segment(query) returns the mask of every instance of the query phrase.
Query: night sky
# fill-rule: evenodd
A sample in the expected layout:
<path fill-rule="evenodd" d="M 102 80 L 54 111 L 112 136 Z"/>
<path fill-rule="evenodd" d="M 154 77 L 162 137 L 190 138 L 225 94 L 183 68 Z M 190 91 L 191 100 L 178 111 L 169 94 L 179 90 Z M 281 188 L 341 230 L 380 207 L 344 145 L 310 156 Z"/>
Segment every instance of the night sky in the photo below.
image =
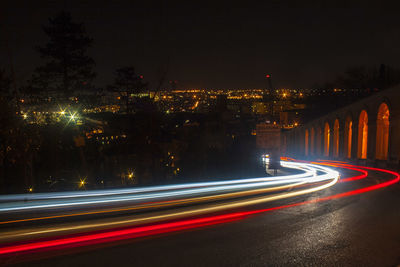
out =
<path fill-rule="evenodd" d="M 114 69 L 131 64 L 154 86 L 162 66 L 168 66 L 168 79 L 179 80 L 179 87 L 190 88 L 261 88 L 265 86 L 264 75 L 271 72 L 275 87 L 302 88 L 330 80 L 350 66 L 359 65 L 375 66 L 383 63 L 400 68 L 400 20 L 397 7 L 369 6 L 363 0 L 357 7 L 331 4 L 315 4 L 299 1 L 294 6 L 286 1 L 242 1 L 242 5 L 234 5 L 230 2 L 208 3 L 204 1 L 126 1 L 108 1 L 107 5 L 99 1 L 3 1 L 0 11 L 0 67 L 9 68 L 7 40 L 11 51 L 19 85 L 30 76 L 33 69 L 42 62 L 33 47 L 47 42 L 41 26 L 47 23 L 47 19 L 64 9 L 72 13 L 74 21 L 84 22 L 88 33 L 95 41 L 89 52 L 96 62 L 97 77 L 95 84 L 100 87 L 111 83 Z"/>

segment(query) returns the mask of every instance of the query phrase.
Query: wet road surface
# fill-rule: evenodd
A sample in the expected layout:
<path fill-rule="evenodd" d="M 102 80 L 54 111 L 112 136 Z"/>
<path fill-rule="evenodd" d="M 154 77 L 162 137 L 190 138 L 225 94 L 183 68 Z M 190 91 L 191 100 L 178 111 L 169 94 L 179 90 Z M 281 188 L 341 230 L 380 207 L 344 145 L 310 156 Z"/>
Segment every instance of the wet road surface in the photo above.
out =
<path fill-rule="evenodd" d="M 392 186 L 361 194 L 320 202 L 307 204 L 263 213 L 226 223 L 123 241 L 46 253 L 33 256 L 16 255 L 1 262 L 3 264 L 16 264 L 20 266 L 186 266 L 396 266 L 400 265 L 400 187 L 398 183 Z M 321 193 L 316 193 L 287 200 L 273 202 L 274 206 L 303 201 L 377 183 L 390 176 L 374 172 L 370 172 L 368 177 L 363 180 L 340 184 Z M 254 209 L 265 208 L 265 204 L 252 207 Z"/>

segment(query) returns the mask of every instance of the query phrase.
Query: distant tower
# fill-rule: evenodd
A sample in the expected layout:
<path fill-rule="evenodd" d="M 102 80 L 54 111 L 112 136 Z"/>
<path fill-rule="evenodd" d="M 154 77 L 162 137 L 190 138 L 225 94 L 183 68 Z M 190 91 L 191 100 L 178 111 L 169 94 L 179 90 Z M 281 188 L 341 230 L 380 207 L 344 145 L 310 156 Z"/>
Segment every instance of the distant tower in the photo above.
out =
<path fill-rule="evenodd" d="M 266 77 L 267 84 L 266 89 L 268 93 L 272 96 L 274 93 L 274 89 L 272 85 L 272 78 L 270 74 L 266 74 L 265 78 Z"/>
<path fill-rule="evenodd" d="M 277 121 L 275 120 L 274 111 L 274 101 L 276 100 L 276 96 L 275 91 L 272 84 L 272 77 L 270 74 L 266 74 L 265 76 L 267 84 L 266 83 L 266 88 L 264 96 L 264 101 L 268 106 L 268 112 L 270 116 L 270 121 Z"/>

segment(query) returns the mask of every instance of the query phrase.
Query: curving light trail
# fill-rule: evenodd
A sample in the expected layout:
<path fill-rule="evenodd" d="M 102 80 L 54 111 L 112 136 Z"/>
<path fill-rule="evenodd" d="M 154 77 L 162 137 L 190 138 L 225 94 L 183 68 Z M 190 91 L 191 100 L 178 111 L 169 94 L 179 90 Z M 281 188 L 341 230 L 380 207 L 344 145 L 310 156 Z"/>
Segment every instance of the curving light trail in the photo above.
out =
<path fill-rule="evenodd" d="M 221 223 L 245 218 L 256 214 L 314 203 L 332 200 L 368 192 L 389 186 L 399 182 L 400 176 L 396 172 L 375 168 L 350 165 L 342 162 L 325 161 L 313 164 L 296 162 L 293 166 L 302 166 L 304 173 L 299 175 L 303 175 L 309 171 L 307 176 L 293 178 L 289 176 L 266 180 L 257 180 L 266 178 L 247 179 L 242 180 L 252 182 L 232 183 L 207 185 L 200 186 L 210 190 L 201 192 L 202 196 L 194 197 L 188 196 L 187 200 L 197 201 L 196 198 L 220 198 L 225 199 L 226 195 L 245 196 L 247 198 L 227 201 L 220 203 L 212 203 L 199 207 L 188 207 L 182 210 L 162 212 L 154 215 L 130 216 L 126 218 L 115 218 L 94 222 L 90 222 L 67 226 L 61 226 L 50 228 L 44 228 L 37 231 L 27 232 L 19 231 L 20 236 L 39 235 L 50 233 L 62 233 L 60 232 L 82 230 L 87 231 L 78 236 L 53 238 L 43 241 L 33 241 L 23 244 L 14 245 L 10 244 L 0 247 L 0 255 L 13 255 L 17 253 L 23 253 L 69 247 L 75 247 L 157 234 Z M 367 177 L 369 171 L 386 173 L 392 175 L 391 179 L 376 184 L 322 197 L 317 197 L 310 200 L 262 209 L 252 210 L 188 219 L 190 217 L 250 206 L 276 200 L 312 193 L 335 185 L 339 179 L 339 173 L 323 165 L 348 169 L 362 173 L 352 177 L 347 177 L 340 181 L 347 182 L 353 182 Z M 275 188 L 291 186 L 291 190 L 261 196 L 259 192 L 270 192 Z M 237 186 L 226 190 L 233 190 L 233 192 L 221 192 L 221 186 Z M 86 232 L 98 229 L 109 229 L 99 233 Z M 159 190 L 153 192 L 147 188 L 149 194 L 160 194 Z M 112 229 L 121 226 L 128 227 L 124 229 Z M 192 187 L 187 187 L 188 190 L 196 190 Z M 268 184 L 273 181 L 282 183 Z M 142 225 L 148 223 L 156 223 L 151 225 Z M 255 187 L 252 183 L 259 184 Z"/>
<path fill-rule="evenodd" d="M 24 202 L 15 201 L 25 196 L 6 196 L 0 199 L 7 202 L 0 203 L 0 213 L 15 211 L 25 211 L 40 210 L 52 208 L 69 208 L 87 205 L 96 205 L 118 203 L 126 203 L 134 201 L 136 203 L 145 201 L 154 202 L 162 200 L 168 200 L 183 197 L 192 197 L 202 195 L 212 195 L 235 191 L 242 191 L 258 188 L 262 188 L 278 186 L 288 184 L 295 186 L 306 183 L 313 183 L 331 179 L 333 174 L 331 170 L 324 169 L 320 167 L 309 164 L 293 162 L 282 162 L 282 166 L 303 171 L 304 172 L 300 174 L 281 176 L 234 180 L 215 182 L 201 183 L 183 184 L 177 185 L 140 188 L 128 190 L 124 189 L 111 190 L 107 190 L 104 195 L 99 195 L 99 191 L 75 194 L 73 199 L 68 198 L 63 198 L 65 194 L 52 193 L 33 195 L 29 200 L 40 199 L 35 201 L 28 201 L 24 198 Z M 317 174 L 317 171 L 321 171 L 326 174 Z"/>
<path fill-rule="evenodd" d="M 156 208 L 184 204 L 192 204 L 197 202 L 212 201 L 231 198 L 246 197 L 246 199 L 232 200 L 219 203 L 213 203 L 197 208 L 188 208 L 173 212 L 169 211 L 152 215 L 139 216 L 135 215 L 127 218 L 104 220 L 96 222 L 86 222 L 68 226 L 40 227 L 33 229 L 10 231 L 1 235 L 0 240 L 18 237 L 35 236 L 45 234 L 98 229 L 155 222 L 201 215 L 207 213 L 248 206 L 300 195 L 322 190 L 333 185 L 338 181 L 339 173 L 329 168 L 313 164 L 283 161 L 281 165 L 304 171 L 300 174 L 272 177 L 268 177 L 227 181 L 220 182 L 202 183 L 204 187 L 170 191 L 141 194 L 127 194 L 123 196 L 112 196 L 108 195 L 102 198 L 98 197 L 89 201 L 85 197 L 81 200 L 75 197 L 73 201 L 59 199 L 55 202 L 49 199 L 49 203 L 39 205 L 35 202 L 31 203 L 4 203 L 3 213 L 17 210 L 21 211 L 40 210 L 58 207 L 74 207 L 82 205 L 132 201 L 138 199 L 142 200 L 146 198 L 154 201 L 161 197 L 172 197 L 172 200 L 146 204 L 135 204 L 134 206 L 116 209 L 107 209 L 100 211 L 84 211 L 80 212 L 12 220 L 0 222 L 2 224 L 68 217 L 121 211 L 134 210 L 151 207 Z M 275 194 L 260 195 L 274 191 L 282 191 Z M 187 198 L 178 199 L 182 196 L 187 196 Z"/>
<path fill-rule="evenodd" d="M 157 186 L 153 186 L 137 188 L 103 190 L 94 190 L 82 192 L 71 191 L 67 192 L 44 193 L 24 194 L 5 195 L 0 197 L 0 202 L 23 201 L 61 199 L 76 198 L 91 197 L 117 195 L 141 193 L 182 189 L 203 187 L 216 186 L 236 184 L 249 183 L 264 181 L 284 180 L 289 179 L 304 178 L 315 175 L 315 169 L 305 164 L 294 162 L 282 161 L 282 166 L 293 169 L 297 169 L 303 172 L 299 174 L 282 176 L 272 177 L 251 178 L 220 181 L 204 182 Z"/>

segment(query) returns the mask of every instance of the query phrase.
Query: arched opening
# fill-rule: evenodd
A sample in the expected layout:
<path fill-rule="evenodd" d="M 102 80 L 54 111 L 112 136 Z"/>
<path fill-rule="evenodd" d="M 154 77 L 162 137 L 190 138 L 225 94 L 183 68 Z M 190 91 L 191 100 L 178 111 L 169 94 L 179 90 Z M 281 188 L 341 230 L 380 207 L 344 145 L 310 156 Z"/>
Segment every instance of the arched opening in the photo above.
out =
<path fill-rule="evenodd" d="M 367 149 L 368 129 L 368 116 L 366 111 L 362 110 L 359 117 L 358 134 L 358 158 L 362 159 L 366 159 L 367 157 Z"/>
<path fill-rule="evenodd" d="M 334 157 L 338 157 L 339 155 L 339 121 L 337 118 L 334 123 L 333 143 L 333 155 Z"/>
<path fill-rule="evenodd" d="M 321 155 L 321 151 L 322 151 L 321 147 L 322 139 L 322 131 L 320 127 L 317 130 L 316 145 L 316 153 L 317 155 Z"/>
<path fill-rule="evenodd" d="M 328 157 L 329 155 L 330 138 L 330 128 L 328 122 L 325 123 L 324 132 L 324 156 Z"/>
<path fill-rule="evenodd" d="M 352 150 L 351 148 L 352 146 L 352 121 L 350 117 L 348 117 L 346 118 L 345 129 L 345 133 L 344 144 L 346 155 L 346 157 L 350 159 Z"/>
<path fill-rule="evenodd" d="M 314 128 L 311 128 L 311 130 L 310 135 L 311 133 L 310 140 L 310 154 L 313 155 L 315 154 L 315 132 Z"/>
<path fill-rule="evenodd" d="M 309 132 L 307 128 L 305 131 L 305 156 L 308 156 L 309 150 Z"/>
<path fill-rule="evenodd" d="M 388 152 L 389 130 L 389 115 L 390 115 L 388 106 L 384 103 L 382 103 L 378 109 L 377 124 L 376 148 L 376 159 L 386 160 L 387 158 Z"/>

